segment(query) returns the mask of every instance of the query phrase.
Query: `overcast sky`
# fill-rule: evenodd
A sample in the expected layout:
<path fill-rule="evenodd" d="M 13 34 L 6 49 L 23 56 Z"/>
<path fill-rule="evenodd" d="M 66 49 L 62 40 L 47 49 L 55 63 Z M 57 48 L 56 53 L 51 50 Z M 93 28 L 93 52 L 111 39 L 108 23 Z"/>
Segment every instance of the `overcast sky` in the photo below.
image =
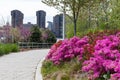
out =
<path fill-rule="evenodd" d="M 35 24 L 36 22 L 36 11 L 41 10 L 47 11 L 46 12 L 46 21 L 51 21 L 53 20 L 53 16 L 54 16 L 60 12 L 58 11 L 52 7 L 50 7 L 42 3 L 41 0 L 0 0 L 0 25 L 4 25 L 5 23 L 5 22 L 9 21 L 11 24 L 11 14 L 10 12 L 15 9 L 20 10 L 24 15 L 24 23 L 31 22 Z"/>

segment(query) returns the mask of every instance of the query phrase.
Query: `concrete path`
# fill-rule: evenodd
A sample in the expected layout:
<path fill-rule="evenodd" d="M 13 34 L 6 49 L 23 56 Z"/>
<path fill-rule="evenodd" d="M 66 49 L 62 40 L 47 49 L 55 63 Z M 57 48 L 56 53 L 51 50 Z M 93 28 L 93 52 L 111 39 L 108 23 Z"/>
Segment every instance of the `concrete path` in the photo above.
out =
<path fill-rule="evenodd" d="M 35 80 L 37 66 L 40 61 L 41 63 L 41 59 L 42 61 L 43 59 L 47 54 L 49 50 L 50 49 L 45 49 L 43 50 L 36 50 L 28 51 L 24 52 L 14 53 L 0 57 L 0 80 Z"/>

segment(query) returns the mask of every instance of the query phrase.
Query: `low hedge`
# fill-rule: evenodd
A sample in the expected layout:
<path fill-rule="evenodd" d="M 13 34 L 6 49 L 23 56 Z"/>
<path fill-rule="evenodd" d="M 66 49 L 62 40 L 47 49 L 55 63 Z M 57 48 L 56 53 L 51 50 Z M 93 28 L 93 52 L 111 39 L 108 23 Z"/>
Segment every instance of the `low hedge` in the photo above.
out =
<path fill-rule="evenodd" d="M 0 56 L 7 54 L 9 54 L 11 52 L 18 52 L 19 51 L 19 47 L 15 44 L 0 44 Z"/>

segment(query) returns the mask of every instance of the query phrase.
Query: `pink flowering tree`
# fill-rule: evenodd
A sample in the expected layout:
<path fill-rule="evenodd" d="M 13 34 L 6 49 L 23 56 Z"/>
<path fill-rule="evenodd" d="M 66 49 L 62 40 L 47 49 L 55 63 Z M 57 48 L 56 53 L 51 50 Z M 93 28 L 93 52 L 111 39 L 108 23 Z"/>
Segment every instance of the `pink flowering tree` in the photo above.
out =
<path fill-rule="evenodd" d="M 11 29 L 12 27 L 7 25 L 3 27 L 3 34 L 2 32 L 3 37 L 7 38 L 6 39 L 5 42 L 12 42 L 11 35 Z"/>
<path fill-rule="evenodd" d="M 25 41 L 29 41 L 29 40 L 31 33 L 30 29 L 22 27 L 16 27 L 14 28 L 10 26 L 6 25 L 5 27 L 4 25 L 3 32 L 1 32 L 1 34 L 4 38 L 5 36 L 5 42 L 12 42 Z"/>
<path fill-rule="evenodd" d="M 20 35 L 21 41 L 29 41 L 30 35 L 31 37 L 31 33 L 30 29 L 22 27 L 19 28 L 20 32 Z"/>

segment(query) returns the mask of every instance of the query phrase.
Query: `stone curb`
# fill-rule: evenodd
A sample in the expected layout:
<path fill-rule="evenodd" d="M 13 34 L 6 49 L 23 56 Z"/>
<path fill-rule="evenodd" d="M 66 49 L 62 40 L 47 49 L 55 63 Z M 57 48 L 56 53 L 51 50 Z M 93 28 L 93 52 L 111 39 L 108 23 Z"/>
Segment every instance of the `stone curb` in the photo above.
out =
<path fill-rule="evenodd" d="M 42 74 L 40 73 L 41 71 L 42 63 L 45 59 L 45 56 L 44 58 L 40 60 L 37 66 L 35 74 L 35 80 L 44 80 L 42 78 Z"/>

